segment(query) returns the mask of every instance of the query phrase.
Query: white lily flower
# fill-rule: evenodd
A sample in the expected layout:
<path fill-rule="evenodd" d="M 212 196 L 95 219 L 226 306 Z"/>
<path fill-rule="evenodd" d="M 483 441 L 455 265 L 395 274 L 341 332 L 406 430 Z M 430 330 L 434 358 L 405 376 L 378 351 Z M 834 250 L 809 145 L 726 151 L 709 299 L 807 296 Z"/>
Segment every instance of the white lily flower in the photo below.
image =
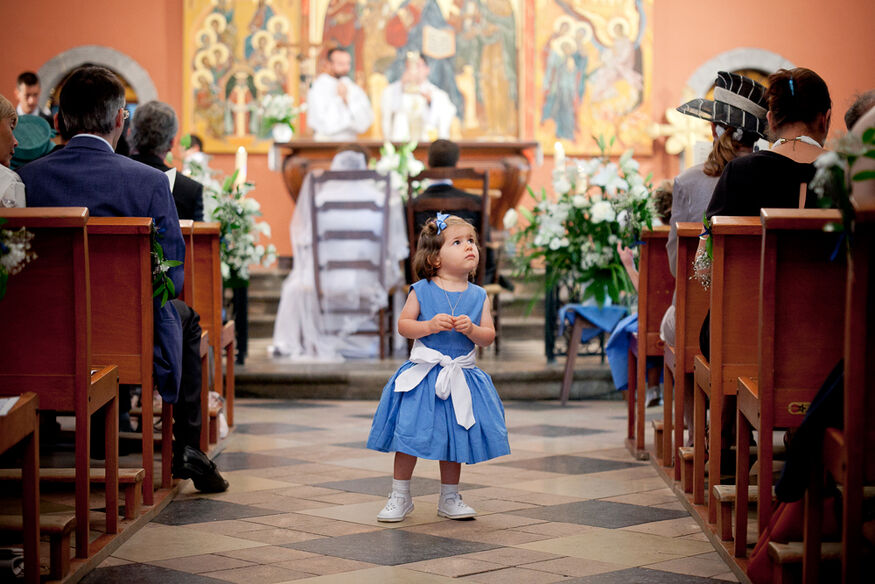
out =
<path fill-rule="evenodd" d="M 509 230 L 516 226 L 518 221 L 518 212 L 513 208 L 508 209 L 503 218 L 503 225 L 506 230 Z"/>

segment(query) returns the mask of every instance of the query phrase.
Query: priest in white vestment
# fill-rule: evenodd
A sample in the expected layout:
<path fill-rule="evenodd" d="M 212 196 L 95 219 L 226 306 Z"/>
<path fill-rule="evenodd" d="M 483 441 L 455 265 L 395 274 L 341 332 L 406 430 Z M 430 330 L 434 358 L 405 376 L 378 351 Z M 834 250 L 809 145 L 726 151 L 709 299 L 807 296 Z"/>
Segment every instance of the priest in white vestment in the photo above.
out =
<path fill-rule="evenodd" d="M 283 284 L 274 332 L 272 351 L 275 356 L 287 356 L 296 360 L 337 361 L 347 358 L 377 357 L 379 346 L 375 337 L 354 335 L 357 330 L 374 330 L 373 315 L 387 306 L 388 289 L 403 282 L 403 274 L 399 263 L 408 256 L 407 233 L 400 194 L 393 189 L 389 202 L 389 217 L 388 251 L 384 266 L 385 289 L 370 270 L 337 270 L 322 279 L 323 303 L 326 308 L 369 305 L 371 315 L 353 314 L 344 317 L 345 322 L 324 322 L 324 318 L 338 318 L 331 315 L 323 316 L 316 291 L 313 258 L 312 210 L 310 198 L 310 174 L 303 182 L 291 225 L 291 234 L 294 256 L 293 269 Z M 381 182 L 379 187 L 371 180 L 357 181 L 330 181 L 323 183 L 316 193 L 316 206 L 343 200 L 372 201 L 381 207 L 386 203 L 386 192 Z M 354 229 L 382 232 L 382 211 L 339 209 L 319 212 L 319 231 Z M 360 242 L 333 241 L 319 243 L 320 264 L 332 260 L 368 260 L 378 264 L 379 245 L 366 246 Z M 364 154 L 349 150 L 338 153 L 331 163 L 331 170 L 366 170 L 367 164 Z M 405 299 L 401 293 L 393 302 L 397 315 Z M 395 348 L 403 346 L 396 335 Z"/>
<path fill-rule="evenodd" d="M 439 138 L 449 139 L 451 125 L 457 111 L 447 93 L 428 81 L 429 68 L 423 57 L 417 53 L 410 53 L 408 57 L 405 70 L 400 80 L 387 86 L 381 97 L 382 127 L 384 139 L 395 142 L 422 141 L 432 141 Z"/>
<path fill-rule="evenodd" d="M 332 141 L 355 141 L 358 135 L 365 132 L 371 127 L 374 117 L 370 102 L 365 92 L 348 77 L 351 66 L 351 57 L 346 51 L 336 48 L 328 52 L 328 67 L 327 72 L 320 74 L 313 83 L 308 93 L 307 104 L 308 125 L 314 130 L 315 140 Z"/>

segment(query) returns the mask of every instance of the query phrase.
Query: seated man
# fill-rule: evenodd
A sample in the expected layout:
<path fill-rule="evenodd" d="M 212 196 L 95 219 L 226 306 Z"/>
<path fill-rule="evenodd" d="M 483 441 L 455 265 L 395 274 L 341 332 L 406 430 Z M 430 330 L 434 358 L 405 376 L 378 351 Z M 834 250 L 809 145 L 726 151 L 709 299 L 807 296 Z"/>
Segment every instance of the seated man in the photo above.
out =
<path fill-rule="evenodd" d="M 166 259 L 184 261 L 185 247 L 167 177 L 159 171 L 112 152 L 123 130 L 126 116 L 124 88 L 114 73 L 102 67 L 86 66 L 75 71 L 66 81 L 60 97 L 60 114 L 72 138 L 66 147 L 27 165 L 19 172 L 28 192 L 28 205 L 37 207 L 58 206 L 88 207 L 92 216 L 150 217 L 154 219 Z M 205 454 L 198 449 L 201 424 L 199 343 L 201 331 L 198 315 L 181 301 L 173 300 L 161 307 L 156 299 L 154 365 L 156 386 L 163 399 L 174 404 L 174 441 L 173 474 L 178 478 L 192 478 L 197 489 L 207 493 L 225 491 L 228 485 Z M 178 265 L 167 272 L 177 291 L 183 287 L 183 265 Z"/>
<path fill-rule="evenodd" d="M 400 80 L 393 82 L 384 89 L 381 98 L 382 132 L 385 140 L 399 142 L 431 140 L 437 138 L 449 138 L 452 121 L 457 112 L 447 93 L 429 81 L 429 66 L 420 53 L 408 53 L 405 70 Z"/>
<path fill-rule="evenodd" d="M 439 168 L 455 168 L 460 156 L 460 150 L 457 144 L 448 140 L 440 139 L 435 141 L 430 145 L 428 153 L 428 167 L 432 169 Z M 446 181 L 433 181 L 417 198 L 435 199 L 435 200 L 460 197 L 473 201 L 479 205 L 482 197 L 461 190 L 454 187 L 451 181 Z M 484 283 L 491 283 L 495 282 L 497 260 L 495 250 L 488 247 L 485 251 L 486 255 L 484 279 Z M 453 210 L 452 214 L 464 219 L 479 229 L 481 217 L 480 211 Z M 417 212 L 414 216 L 415 232 L 419 232 L 426 221 L 435 215 L 430 212 Z M 500 276 L 499 283 L 506 288 L 512 291 L 512 283 Z M 483 235 L 483 241 L 489 241 L 489 227 L 487 218 L 486 231 Z"/>

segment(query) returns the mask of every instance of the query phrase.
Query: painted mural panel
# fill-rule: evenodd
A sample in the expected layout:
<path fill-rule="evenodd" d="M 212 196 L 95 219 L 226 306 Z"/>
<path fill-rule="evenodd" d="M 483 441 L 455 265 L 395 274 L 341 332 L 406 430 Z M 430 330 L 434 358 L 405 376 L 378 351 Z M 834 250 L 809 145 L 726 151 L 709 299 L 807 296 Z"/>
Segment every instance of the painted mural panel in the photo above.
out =
<path fill-rule="evenodd" d="M 457 113 L 451 131 L 453 138 L 519 138 L 520 128 L 519 68 L 520 0 L 314 0 L 310 10 L 310 37 L 315 46 L 311 56 L 320 60 L 331 47 L 342 47 L 352 54 L 356 82 L 366 90 L 379 120 L 380 97 L 387 86 L 401 78 L 408 52 L 421 52 L 430 64 L 429 81 L 446 92 L 455 106 Z M 379 123 L 375 123 L 369 135 L 377 138 L 380 134 Z"/>
<path fill-rule="evenodd" d="M 284 93 L 297 94 L 297 35 L 300 28 L 300 6 L 298 0 L 186 0 L 184 6 L 183 89 L 183 130 L 201 135 L 207 152 L 233 152 L 241 145 L 254 152 L 266 152 L 271 142 L 261 121 L 258 103 L 265 95 Z"/>
<path fill-rule="evenodd" d="M 536 0 L 536 131 L 536 137 L 548 152 L 552 152 L 555 141 L 561 141 L 568 152 L 578 154 L 596 154 L 598 150 L 593 136 L 617 137 L 612 151 L 618 153 L 633 147 L 638 154 L 651 154 L 653 141 L 646 133 L 649 122 L 652 61 L 652 0 Z"/>

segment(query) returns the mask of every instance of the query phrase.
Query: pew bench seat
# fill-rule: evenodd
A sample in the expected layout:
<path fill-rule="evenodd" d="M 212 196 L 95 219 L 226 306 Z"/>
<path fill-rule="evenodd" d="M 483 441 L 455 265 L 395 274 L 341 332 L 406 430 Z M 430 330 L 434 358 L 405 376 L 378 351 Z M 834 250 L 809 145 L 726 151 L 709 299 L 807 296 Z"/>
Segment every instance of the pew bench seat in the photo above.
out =
<path fill-rule="evenodd" d="M 135 519 L 139 514 L 141 503 L 142 486 L 145 476 L 145 470 L 141 468 L 118 468 L 118 484 L 124 495 L 125 509 L 125 519 Z M 40 483 L 75 483 L 75 468 L 40 468 Z M 21 469 L 0 469 L 0 482 L 8 482 L 21 481 Z M 104 468 L 91 468 L 90 473 L 90 482 L 100 484 L 106 481 Z"/>
<path fill-rule="evenodd" d="M 776 584 L 783 584 L 802 581 L 802 567 L 804 546 L 802 542 L 779 543 L 771 540 L 768 545 L 768 554 L 773 566 L 773 577 L 772 581 Z M 822 542 L 821 547 L 821 562 L 841 562 L 841 542 Z M 833 573 L 840 573 L 839 569 Z"/>
<path fill-rule="evenodd" d="M 48 537 L 50 545 L 50 579 L 63 579 L 69 571 L 71 550 L 70 543 L 71 535 L 76 525 L 75 514 L 40 514 L 40 535 Z M 0 515 L 0 531 L 4 532 L 19 533 L 23 531 L 22 515 Z"/>
<path fill-rule="evenodd" d="M 719 511 L 717 517 L 717 532 L 720 536 L 722 541 L 732 541 L 732 514 L 737 494 L 736 485 L 726 485 L 716 485 L 712 486 L 712 494 L 719 506 Z M 758 501 L 758 486 L 750 486 L 748 489 L 748 501 L 754 503 Z M 772 494 L 772 502 L 776 500 L 774 488 Z"/>

